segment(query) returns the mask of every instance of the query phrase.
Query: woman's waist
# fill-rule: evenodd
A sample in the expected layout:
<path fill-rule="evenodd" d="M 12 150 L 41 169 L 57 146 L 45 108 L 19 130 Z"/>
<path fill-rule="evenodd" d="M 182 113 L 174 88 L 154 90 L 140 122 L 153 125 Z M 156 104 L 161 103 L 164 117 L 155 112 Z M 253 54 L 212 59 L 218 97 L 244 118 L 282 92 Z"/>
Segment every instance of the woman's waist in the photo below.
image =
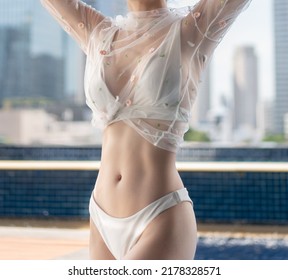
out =
<path fill-rule="evenodd" d="M 104 170 L 103 166 L 102 166 L 98 175 L 94 191 L 95 200 L 104 211 L 112 216 L 123 217 L 129 216 L 137 212 L 152 202 L 168 193 L 175 191 L 183 187 L 182 181 L 176 169 L 162 173 L 152 172 L 142 172 L 134 168 L 130 170 L 124 170 L 123 172 Z"/>
<path fill-rule="evenodd" d="M 152 168 L 159 168 L 175 166 L 176 154 L 167 150 L 162 149 L 152 144 L 134 128 L 122 121 L 120 121 L 110 125 L 105 129 L 103 137 L 102 152 L 101 161 L 103 165 L 116 168 L 129 169 L 133 167 L 137 169 L 141 168 L 146 171 Z"/>
<path fill-rule="evenodd" d="M 126 161 L 113 162 L 113 160 L 104 163 L 102 160 L 97 180 L 102 182 L 109 185 L 115 187 L 129 188 L 136 184 L 138 189 L 141 185 L 147 186 L 146 185 L 158 184 L 163 185 L 168 185 L 171 180 L 173 183 L 173 178 L 178 177 L 179 174 L 176 168 L 175 164 L 161 163 L 153 162 L 150 166 L 146 163 L 141 162 L 141 160 L 137 160 L 137 155 L 134 160 Z"/>
<path fill-rule="evenodd" d="M 109 188 L 111 192 L 117 189 L 117 193 L 124 192 L 122 193 L 130 192 L 135 193 L 140 192 L 142 193 L 154 191 L 156 187 L 157 191 L 163 192 L 179 185 L 179 174 L 176 168 L 175 161 L 173 158 L 165 157 L 151 157 L 142 153 L 140 148 L 140 151 L 133 150 L 131 151 L 127 150 L 125 154 L 116 151 L 111 153 L 106 153 L 106 155 L 102 156 L 101 164 L 97 179 L 97 184 L 98 188 Z"/>
<path fill-rule="evenodd" d="M 139 146 L 139 149 L 134 149 L 124 145 L 119 145 L 119 149 L 111 149 L 107 152 L 102 150 L 101 166 L 98 175 L 98 181 L 110 186 L 114 188 L 114 187 L 126 189 L 140 188 L 142 186 L 147 188 L 147 185 L 152 185 L 156 184 L 159 185 L 164 185 L 168 187 L 169 183 L 173 184 L 173 179 L 178 176 L 178 172 L 176 168 L 175 160 L 173 157 L 165 156 L 162 157 L 150 151 L 148 152 Z"/>
<path fill-rule="evenodd" d="M 117 123 L 112 127 L 108 127 L 109 130 L 105 132 L 103 140 L 102 150 L 101 165 L 96 183 L 95 196 L 97 203 L 110 213 L 119 213 L 126 214 L 132 212 L 136 209 L 140 209 L 147 204 L 167 193 L 178 189 L 182 187 L 182 183 L 175 164 L 175 154 L 164 150 L 154 146 L 136 132 L 125 124 Z"/>

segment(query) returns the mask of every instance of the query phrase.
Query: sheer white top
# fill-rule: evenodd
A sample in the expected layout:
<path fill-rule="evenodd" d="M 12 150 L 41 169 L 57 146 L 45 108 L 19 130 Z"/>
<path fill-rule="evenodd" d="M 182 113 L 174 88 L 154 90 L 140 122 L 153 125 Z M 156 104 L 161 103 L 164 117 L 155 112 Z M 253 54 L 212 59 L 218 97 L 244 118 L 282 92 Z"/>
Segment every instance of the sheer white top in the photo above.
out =
<path fill-rule="evenodd" d="M 114 19 L 106 17 L 93 8 L 78 0 L 41 0 L 42 3 L 64 28 L 80 45 L 87 56 L 85 75 L 85 92 L 87 104 L 93 112 L 93 118 L 92 123 L 103 128 L 114 122 L 123 121 L 134 129 L 149 142 L 158 147 L 175 153 L 183 139 L 183 135 L 189 129 L 188 124 L 201 75 L 213 52 L 234 20 L 252 0 L 199 0 L 196 5 L 179 9 L 162 8 L 150 11 L 136 12 L 130 12 L 124 17 L 119 15 Z"/>

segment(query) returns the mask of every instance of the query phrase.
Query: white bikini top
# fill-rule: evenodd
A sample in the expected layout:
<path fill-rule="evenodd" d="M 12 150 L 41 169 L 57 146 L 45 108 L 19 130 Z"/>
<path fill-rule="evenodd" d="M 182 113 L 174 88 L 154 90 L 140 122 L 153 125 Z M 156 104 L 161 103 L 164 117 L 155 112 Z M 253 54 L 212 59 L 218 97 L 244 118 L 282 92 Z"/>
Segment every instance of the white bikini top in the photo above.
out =
<path fill-rule="evenodd" d="M 184 7 L 180 9 L 162 8 L 150 11 L 136 12 L 130 12 L 124 17 L 119 15 L 114 19 L 105 17 L 98 11 L 81 1 L 73 0 L 40 0 L 43 4 L 65 29 L 80 45 L 87 56 L 85 75 L 85 92 L 87 105 L 91 108 L 93 115 L 92 124 L 103 128 L 115 122 L 122 121 L 133 128 L 142 136 L 151 143 L 160 148 L 175 152 L 183 140 L 184 133 L 188 130 L 192 107 L 195 100 L 202 72 L 215 49 L 235 19 L 251 0 L 201 0 L 192 7 Z"/>

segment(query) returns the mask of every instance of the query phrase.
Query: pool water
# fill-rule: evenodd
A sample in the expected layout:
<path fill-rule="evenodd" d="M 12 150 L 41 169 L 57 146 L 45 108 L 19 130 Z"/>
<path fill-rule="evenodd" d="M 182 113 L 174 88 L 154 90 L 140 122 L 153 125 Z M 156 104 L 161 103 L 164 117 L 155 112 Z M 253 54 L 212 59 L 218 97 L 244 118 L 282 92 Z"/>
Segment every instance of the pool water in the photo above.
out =
<path fill-rule="evenodd" d="M 250 237 L 237 238 L 229 237 L 213 236 L 209 237 L 205 236 L 203 237 L 199 236 L 198 244 L 195 259 L 200 260 L 288 260 L 288 239 L 278 238 L 264 238 Z"/>

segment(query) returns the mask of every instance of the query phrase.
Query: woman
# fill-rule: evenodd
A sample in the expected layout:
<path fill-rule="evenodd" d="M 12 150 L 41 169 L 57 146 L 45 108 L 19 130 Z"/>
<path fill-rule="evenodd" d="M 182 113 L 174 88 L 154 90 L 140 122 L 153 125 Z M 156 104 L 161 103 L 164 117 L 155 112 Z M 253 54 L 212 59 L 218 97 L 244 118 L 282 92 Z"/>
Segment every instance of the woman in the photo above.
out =
<path fill-rule="evenodd" d="M 87 56 L 85 79 L 85 91 L 87 103 L 93 112 L 93 124 L 102 126 L 104 130 L 101 162 L 101 166 L 90 202 L 91 225 L 90 244 L 91 259 L 193 259 L 196 250 L 197 232 L 192 202 L 175 167 L 176 153 L 186 131 L 201 74 L 213 52 L 223 36 L 236 17 L 247 5 L 250 0 L 200 0 L 195 6 L 178 9 L 168 9 L 165 0 L 127 0 L 129 11 L 126 17 L 119 16 L 114 19 L 108 18 L 81 1 L 73 0 L 42 0 L 43 4 L 59 22 L 78 42 Z"/>

